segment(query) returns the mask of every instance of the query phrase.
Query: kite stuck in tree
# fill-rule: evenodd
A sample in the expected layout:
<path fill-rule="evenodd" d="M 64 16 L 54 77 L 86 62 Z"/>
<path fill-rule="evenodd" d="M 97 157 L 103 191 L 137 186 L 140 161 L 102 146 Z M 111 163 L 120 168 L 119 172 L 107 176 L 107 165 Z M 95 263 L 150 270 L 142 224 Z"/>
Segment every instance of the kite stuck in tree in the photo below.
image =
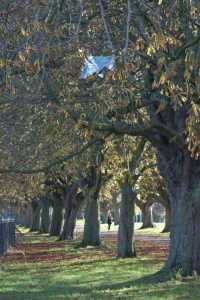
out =
<path fill-rule="evenodd" d="M 90 76 L 95 74 L 99 74 L 97 75 L 102 78 L 104 77 L 103 72 L 106 69 L 110 70 L 111 72 L 114 68 L 114 63 L 115 61 L 114 56 L 96 56 L 90 55 L 89 57 L 85 59 L 85 62 L 81 71 L 80 79 L 86 79 Z"/>

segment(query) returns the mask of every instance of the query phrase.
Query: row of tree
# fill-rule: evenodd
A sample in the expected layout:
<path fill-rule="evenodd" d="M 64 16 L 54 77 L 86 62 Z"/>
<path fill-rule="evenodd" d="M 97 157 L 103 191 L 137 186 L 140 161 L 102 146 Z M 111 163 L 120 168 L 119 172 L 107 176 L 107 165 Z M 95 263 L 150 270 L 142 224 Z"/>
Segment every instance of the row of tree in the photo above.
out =
<path fill-rule="evenodd" d="M 5 174 L 39 174 L 40 182 L 52 168 L 64 163 L 75 176 L 82 176 L 81 171 L 92 174 L 88 182 L 88 199 L 97 199 L 100 183 L 103 179 L 100 171 L 102 148 L 109 144 L 115 144 L 116 138 L 129 139 L 136 142 L 136 147 L 122 147 L 124 156 L 120 147 L 114 151 L 119 153 L 122 172 L 120 184 L 123 205 L 121 217 L 130 220 L 130 204 L 136 194 L 138 175 L 137 167 L 143 142 L 147 140 L 155 148 L 157 168 L 163 179 L 171 209 L 171 222 L 170 253 L 164 269 L 170 272 L 180 270 L 185 276 L 200 272 L 200 258 L 199 254 L 200 242 L 200 161 L 199 157 L 200 109 L 200 83 L 199 79 L 200 61 L 200 10 L 199 1 L 181 0 L 165 1 L 129 0 L 95 1 L 67 0 L 31 1 L 27 0 L 9 1 L 1 1 L 0 36 L 0 82 L 1 104 L 0 108 L 1 150 L 0 171 L 5 182 Z M 93 75 L 86 79 L 80 79 L 80 74 L 86 62 L 91 64 L 91 57 L 96 57 L 98 61 L 112 56 L 113 65 L 111 71 L 98 68 L 98 64 L 93 67 Z M 125 221 L 119 225 L 119 240 L 125 239 Z M 91 210 L 95 210 L 97 201 L 88 201 Z M 85 226 L 89 231 L 93 225 L 87 221 Z M 114 171 L 115 166 L 111 159 L 111 164 Z M 81 154 L 81 162 L 76 157 Z M 65 163 L 71 158 L 71 163 Z"/>
<path fill-rule="evenodd" d="M 153 150 L 145 140 L 138 141 L 126 138 L 126 140 L 120 138 L 114 143 L 107 143 L 105 152 L 105 145 L 100 145 L 100 152 L 93 163 L 82 176 L 76 177 L 76 174 L 68 173 L 66 169 L 62 170 L 52 171 L 46 178 L 43 183 L 43 194 L 31 199 L 32 193 L 30 193 L 30 198 L 24 199 L 24 204 L 19 200 L 15 206 L 15 210 L 18 216 L 18 223 L 31 228 L 31 230 L 58 236 L 60 240 L 71 240 L 75 238 L 75 229 L 77 217 L 81 215 L 85 217 L 85 221 L 82 245 L 87 246 L 89 245 L 96 246 L 100 245 L 100 215 L 104 217 L 106 223 L 109 212 L 113 212 L 113 216 L 116 224 L 119 224 L 118 235 L 118 246 L 117 257 L 130 257 L 136 255 L 135 251 L 134 232 L 134 208 L 136 204 L 141 209 L 143 216 L 143 223 L 142 228 L 153 227 L 150 208 L 155 201 L 161 204 L 166 208 L 166 225 L 163 231 L 169 231 L 169 215 L 167 215 L 170 207 L 163 181 L 161 177 L 158 173 L 156 165 L 151 162 L 156 158 Z M 114 159 L 115 170 L 111 167 L 105 171 L 105 169 Z M 135 147 L 135 151 L 128 152 Z"/>

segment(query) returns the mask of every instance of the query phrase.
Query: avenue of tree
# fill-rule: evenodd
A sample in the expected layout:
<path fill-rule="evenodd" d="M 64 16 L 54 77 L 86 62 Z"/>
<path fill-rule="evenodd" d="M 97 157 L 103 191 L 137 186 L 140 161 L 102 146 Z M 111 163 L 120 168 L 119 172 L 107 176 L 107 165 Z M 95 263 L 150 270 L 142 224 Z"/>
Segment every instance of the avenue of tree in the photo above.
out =
<path fill-rule="evenodd" d="M 106 207 L 105 200 L 112 211 L 117 204 L 117 195 L 121 193 L 117 255 L 121 257 L 135 256 L 133 215 L 135 203 L 139 206 L 148 220 L 149 208 L 155 201 L 165 205 L 168 226 L 170 221 L 170 251 L 164 269 L 169 272 L 180 271 L 185 276 L 200 273 L 200 178 L 199 138 L 200 130 L 200 9 L 199 1 L 179 0 L 158 1 L 134 0 L 90 1 L 72 0 L 42 1 L 21 0 L 17 1 L 2 1 L 0 5 L 1 16 L 0 23 L 0 131 L 1 155 L 0 168 L 2 187 L 1 198 L 23 204 L 27 215 L 31 204 L 32 208 L 32 229 L 59 235 L 61 239 L 74 239 L 74 231 L 77 214 L 85 207 L 85 223 L 82 245 L 100 245 L 99 206 Z M 80 79 L 80 73 L 85 60 L 90 55 L 112 55 L 115 62 L 114 71 L 103 70 L 103 78 L 95 74 L 84 80 Z M 53 207 L 52 223 L 49 219 L 49 207 Z M 64 225 L 60 224 L 64 208 Z M 42 222 L 38 221 L 41 210 Z"/>

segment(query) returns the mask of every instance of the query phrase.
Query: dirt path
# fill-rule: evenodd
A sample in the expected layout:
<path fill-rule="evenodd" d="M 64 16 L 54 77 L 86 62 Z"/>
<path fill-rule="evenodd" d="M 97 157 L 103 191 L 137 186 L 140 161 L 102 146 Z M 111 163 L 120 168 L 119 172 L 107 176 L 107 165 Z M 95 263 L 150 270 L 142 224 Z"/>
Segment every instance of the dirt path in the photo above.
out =
<path fill-rule="evenodd" d="M 136 235 L 135 237 L 136 241 L 145 241 L 154 242 L 159 244 L 162 243 L 169 244 L 169 238 L 165 236 L 151 235 Z M 117 239 L 117 232 L 115 231 L 103 231 L 101 234 L 102 238 L 103 237 L 109 236 L 113 238 L 116 237 Z"/>

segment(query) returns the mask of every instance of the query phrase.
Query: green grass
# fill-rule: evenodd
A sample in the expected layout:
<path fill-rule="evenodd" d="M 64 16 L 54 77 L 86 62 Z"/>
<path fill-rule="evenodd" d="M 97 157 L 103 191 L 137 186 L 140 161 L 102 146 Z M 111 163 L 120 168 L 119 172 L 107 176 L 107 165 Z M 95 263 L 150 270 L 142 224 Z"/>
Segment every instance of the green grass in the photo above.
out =
<path fill-rule="evenodd" d="M 161 300 L 185 300 L 187 299 L 196 300 L 200 299 L 200 279 L 192 279 L 183 281 L 179 280 L 175 280 L 164 282 L 159 282 L 158 277 L 154 274 L 162 268 L 163 262 L 153 257 L 141 257 L 129 259 L 117 259 L 110 256 L 106 256 L 106 252 L 110 246 L 105 245 L 100 248 L 79 248 L 77 242 L 65 243 L 64 248 L 60 247 L 49 249 L 49 253 L 63 251 L 70 255 L 74 255 L 76 259 L 68 259 L 58 262 L 44 262 L 32 263 L 24 261 L 6 262 L 2 263 L 0 267 L 0 300 L 67 300 L 114 299 Z M 25 241 L 32 244 L 33 249 L 39 243 L 50 243 L 55 241 L 55 238 L 50 238 L 45 235 L 32 234 L 26 233 L 25 237 Z"/>

